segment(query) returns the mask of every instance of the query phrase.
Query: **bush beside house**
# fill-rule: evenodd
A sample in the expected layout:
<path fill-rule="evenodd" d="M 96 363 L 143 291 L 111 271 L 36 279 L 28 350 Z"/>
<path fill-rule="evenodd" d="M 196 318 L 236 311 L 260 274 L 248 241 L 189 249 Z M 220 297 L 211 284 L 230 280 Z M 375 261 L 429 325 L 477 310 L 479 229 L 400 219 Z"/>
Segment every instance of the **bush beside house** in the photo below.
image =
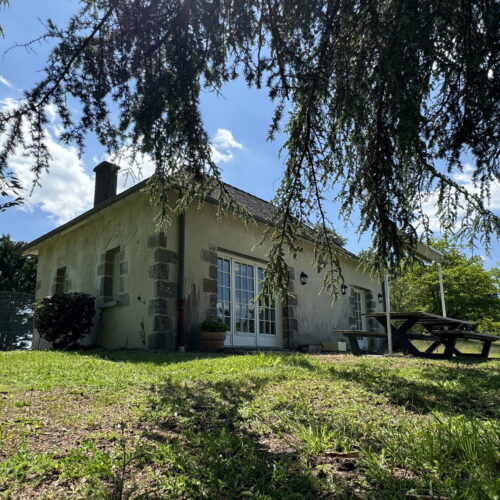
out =
<path fill-rule="evenodd" d="M 45 297 L 37 307 L 35 313 L 35 327 L 38 331 L 41 338 L 51 343 L 55 349 L 68 349 L 78 347 L 79 341 L 89 333 L 93 323 L 93 318 L 96 312 L 95 303 L 95 298 L 87 293 L 72 293 L 56 294 L 50 297 Z"/>

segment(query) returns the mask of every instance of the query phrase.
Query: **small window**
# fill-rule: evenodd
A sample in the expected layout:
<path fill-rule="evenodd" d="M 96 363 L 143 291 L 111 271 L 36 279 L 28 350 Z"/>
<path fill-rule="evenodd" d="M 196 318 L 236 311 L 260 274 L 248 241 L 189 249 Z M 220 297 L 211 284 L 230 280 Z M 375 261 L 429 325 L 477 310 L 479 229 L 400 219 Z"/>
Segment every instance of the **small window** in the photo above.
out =
<path fill-rule="evenodd" d="M 119 286 L 119 276 L 120 254 L 120 248 L 116 247 L 106 252 L 105 257 L 105 275 L 103 281 L 103 285 L 101 293 L 105 302 L 109 302 L 118 300 Z"/>
<path fill-rule="evenodd" d="M 55 294 L 62 295 L 65 291 L 66 271 L 66 267 L 62 267 L 57 269 L 56 273 L 55 286 Z"/>

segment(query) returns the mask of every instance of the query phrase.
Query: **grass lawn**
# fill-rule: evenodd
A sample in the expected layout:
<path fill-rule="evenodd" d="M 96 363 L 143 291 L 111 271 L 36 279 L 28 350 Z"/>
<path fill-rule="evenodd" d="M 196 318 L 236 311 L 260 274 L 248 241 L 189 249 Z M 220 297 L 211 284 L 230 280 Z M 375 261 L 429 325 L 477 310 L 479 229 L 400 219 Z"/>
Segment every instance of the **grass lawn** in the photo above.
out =
<path fill-rule="evenodd" d="M 122 352 L 57 353 L 53 352 L 0 352 L 0 498 L 214 498 L 284 498 L 414 498 L 500 498 L 500 363 L 496 361 L 435 361 L 407 358 L 258 354 L 237 356 Z"/>

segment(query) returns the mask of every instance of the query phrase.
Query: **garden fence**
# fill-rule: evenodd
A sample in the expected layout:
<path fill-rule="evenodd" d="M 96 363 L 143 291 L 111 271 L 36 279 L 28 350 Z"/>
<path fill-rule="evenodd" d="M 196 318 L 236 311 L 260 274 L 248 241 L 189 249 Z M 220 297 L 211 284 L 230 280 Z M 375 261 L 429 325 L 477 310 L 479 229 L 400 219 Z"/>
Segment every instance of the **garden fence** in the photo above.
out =
<path fill-rule="evenodd" d="M 32 294 L 17 292 L 0 291 L 0 350 L 26 349 L 31 346 L 34 306 L 35 296 Z"/>

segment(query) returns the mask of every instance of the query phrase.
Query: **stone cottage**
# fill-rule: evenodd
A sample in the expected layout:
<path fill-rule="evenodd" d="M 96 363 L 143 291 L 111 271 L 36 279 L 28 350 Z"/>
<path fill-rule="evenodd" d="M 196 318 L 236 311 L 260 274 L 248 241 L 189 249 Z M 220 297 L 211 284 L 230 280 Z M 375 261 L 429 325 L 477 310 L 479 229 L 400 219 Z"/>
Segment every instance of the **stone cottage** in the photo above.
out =
<path fill-rule="evenodd" d="M 200 322 L 208 318 L 218 317 L 230 326 L 225 346 L 295 349 L 303 345 L 342 340 L 335 330 L 350 329 L 374 330 L 378 327 L 363 316 L 364 312 L 383 310 L 381 285 L 360 269 L 358 257 L 343 249 L 340 259 L 346 286 L 333 306 L 330 295 L 320 294 L 323 278 L 312 265 L 313 245 L 307 241 L 303 242 L 304 252 L 290 264 L 290 286 L 294 295 L 283 302 L 269 300 L 259 304 L 254 302 L 266 264 L 266 246 L 257 246 L 273 208 L 272 204 L 228 185 L 233 196 L 248 209 L 258 223 L 245 226 L 239 218 L 231 216 L 216 220 L 217 202 L 207 200 L 201 209 L 194 207 L 174 220 L 166 233 L 155 233 L 155 209 L 149 201 L 144 181 L 117 195 L 116 191 L 118 167 L 104 161 L 96 167 L 95 201 L 92 209 L 30 243 L 24 253 L 38 255 L 37 300 L 48 295 L 70 291 L 90 293 L 98 298 L 99 312 L 95 328 L 87 342 L 107 348 L 137 348 L 141 349 L 196 350 L 201 348 Z M 48 348 L 37 336 L 35 331 L 33 348 Z"/>

